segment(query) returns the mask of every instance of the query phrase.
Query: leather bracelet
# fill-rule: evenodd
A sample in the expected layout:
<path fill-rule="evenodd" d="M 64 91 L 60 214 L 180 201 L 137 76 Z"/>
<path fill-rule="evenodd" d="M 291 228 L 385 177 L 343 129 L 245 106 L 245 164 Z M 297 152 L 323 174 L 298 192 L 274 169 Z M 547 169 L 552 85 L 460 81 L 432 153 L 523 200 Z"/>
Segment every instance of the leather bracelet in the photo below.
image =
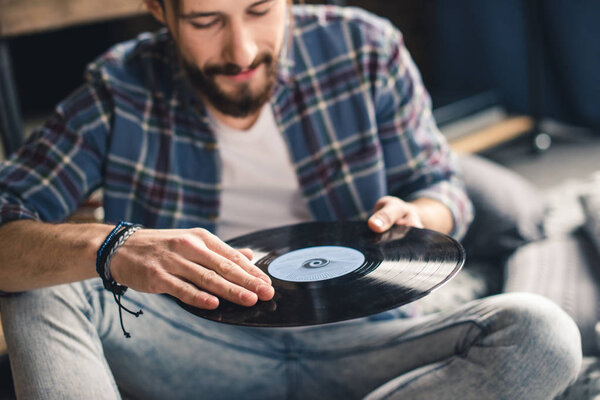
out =
<path fill-rule="evenodd" d="M 127 286 L 118 284 L 112 277 L 110 273 L 110 262 L 117 251 L 133 233 L 143 228 L 143 226 L 124 221 L 120 221 L 106 238 L 100 247 L 97 253 L 96 264 L 96 271 L 102 280 L 104 287 L 112 293 L 119 308 L 119 318 L 124 335 L 128 338 L 131 336 L 125 329 L 123 324 L 122 311 L 123 310 L 137 317 L 143 314 L 142 309 L 135 313 L 121 304 L 121 297 L 127 289 Z"/>
<path fill-rule="evenodd" d="M 117 294 L 121 294 L 125 292 L 126 288 L 125 286 L 119 285 L 111 278 L 109 266 L 106 262 L 109 255 L 116 241 L 123 232 L 128 228 L 134 226 L 132 222 L 120 221 L 106 238 L 100 247 L 97 253 L 96 264 L 96 270 L 103 282 L 105 288 L 110 291 Z"/>

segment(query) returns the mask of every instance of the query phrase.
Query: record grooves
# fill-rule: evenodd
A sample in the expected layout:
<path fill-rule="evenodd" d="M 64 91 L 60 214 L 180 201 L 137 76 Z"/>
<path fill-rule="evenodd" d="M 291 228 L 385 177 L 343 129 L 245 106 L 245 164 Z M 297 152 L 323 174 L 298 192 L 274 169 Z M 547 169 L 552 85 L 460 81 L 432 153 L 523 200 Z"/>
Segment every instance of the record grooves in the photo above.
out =
<path fill-rule="evenodd" d="M 260 231 L 236 238 L 228 242 L 232 247 L 253 249 L 255 264 L 271 277 L 275 291 L 275 297 L 269 302 L 260 302 L 252 307 L 244 307 L 220 299 L 220 306 L 215 310 L 204 310 L 193 307 L 179 301 L 180 305 L 190 312 L 210 320 L 232 324 L 261 327 L 285 327 L 322 324 L 367 316 L 404 305 L 424 296 L 445 283 L 458 273 L 465 260 L 464 250 L 458 242 L 448 236 L 430 230 L 404 227 L 395 227 L 383 234 L 377 234 L 371 231 L 365 222 L 312 222 Z"/>

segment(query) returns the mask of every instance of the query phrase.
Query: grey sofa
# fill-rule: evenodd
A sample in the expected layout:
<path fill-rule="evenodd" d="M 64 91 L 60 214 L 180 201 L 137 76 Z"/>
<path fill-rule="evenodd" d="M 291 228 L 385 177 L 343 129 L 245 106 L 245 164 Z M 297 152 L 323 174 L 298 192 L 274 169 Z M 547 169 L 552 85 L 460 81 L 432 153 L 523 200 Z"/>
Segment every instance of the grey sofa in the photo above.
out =
<path fill-rule="evenodd" d="M 561 306 L 577 323 L 581 331 L 584 360 L 578 380 L 559 398 L 563 400 L 600 399 L 600 288 L 600 171 L 591 176 L 564 182 L 557 182 L 557 186 L 542 192 L 514 172 L 478 156 L 462 156 L 460 160 L 467 189 L 475 207 L 476 217 L 463 241 L 467 256 L 467 261 L 461 273 L 441 289 L 418 301 L 422 312 L 433 312 L 451 308 L 471 299 L 503 292 L 530 292 L 545 296 Z"/>

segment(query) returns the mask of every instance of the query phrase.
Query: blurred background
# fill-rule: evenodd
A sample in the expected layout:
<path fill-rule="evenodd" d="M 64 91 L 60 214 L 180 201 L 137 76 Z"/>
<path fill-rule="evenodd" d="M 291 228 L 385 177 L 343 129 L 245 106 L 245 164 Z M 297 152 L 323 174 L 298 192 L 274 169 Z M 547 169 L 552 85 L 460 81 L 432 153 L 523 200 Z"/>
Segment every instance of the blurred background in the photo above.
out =
<path fill-rule="evenodd" d="M 390 19 L 403 32 L 407 45 L 422 73 L 425 83 L 431 94 L 438 122 L 459 150 L 482 153 L 526 134 L 533 150 L 547 150 L 553 138 L 595 137 L 600 130 L 600 49 L 600 28 L 596 23 L 600 10 L 598 0 L 405 0 L 399 1 L 371 0 L 332 0 L 328 3 L 362 7 Z M 0 0 L 0 71 L 1 76 L 0 125 L 2 132 L 28 131 L 48 114 L 54 105 L 79 85 L 86 64 L 114 43 L 133 37 L 143 31 L 157 29 L 158 25 L 144 11 L 142 0 L 92 2 L 88 0 Z M 500 123 L 501 127 L 474 143 L 473 134 Z M 14 148 L 4 139 L 4 147 Z M 309 4 L 328 2 L 308 0 Z"/>

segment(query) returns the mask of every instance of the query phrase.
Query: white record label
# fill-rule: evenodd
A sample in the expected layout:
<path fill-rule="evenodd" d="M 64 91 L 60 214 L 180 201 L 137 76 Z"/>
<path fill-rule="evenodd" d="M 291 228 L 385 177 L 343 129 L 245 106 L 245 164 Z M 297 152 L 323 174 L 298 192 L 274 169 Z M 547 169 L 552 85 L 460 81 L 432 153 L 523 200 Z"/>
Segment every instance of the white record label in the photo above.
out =
<path fill-rule="evenodd" d="M 354 271 L 363 265 L 366 257 L 359 251 L 348 247 L 336 246 L 316 246 L 295 250 L 275 258 L 268 266 L 268 272 L 274 277 L 281 280 L 295 282 L 311 282 L 328 280 L 342 276 Z"/>

